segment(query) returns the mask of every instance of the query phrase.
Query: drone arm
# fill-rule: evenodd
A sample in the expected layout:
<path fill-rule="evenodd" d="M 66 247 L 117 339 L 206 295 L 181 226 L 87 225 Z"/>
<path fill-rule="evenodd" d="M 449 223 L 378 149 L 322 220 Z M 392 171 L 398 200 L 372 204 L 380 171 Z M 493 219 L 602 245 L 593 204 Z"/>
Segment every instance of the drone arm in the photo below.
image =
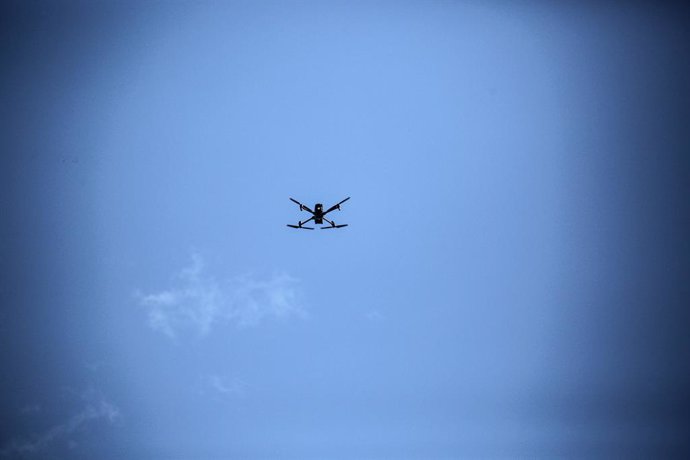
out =
<path fill-rule="evenodd" d="M 288 226 L 295 228 L 299 228 L 314 229 L 310 227 L 303 227 L 303 225 L 314 219 L 314 216 L 311 216 L 310 218 L 303 222 L 301 221 L 298 222 L 298 225 L 292 225 L 288 224 Z"/>
<path fill-rule="evenodd" d="M 340 228 L 348 226 L 348 224 L 346 224 L 336 225 L 334 221 L 330 221 L 328 218 L 327 220 L 324 216 L 323 220 L 324 220 L 330 224 L 330 227 L 325 227 L 327 226 L 321 227 L 321 229 Z"/>
<path fill-rule="evenodd" d="M 349 197 L 348 197 L 345 199 L 333 206 L 323 213 L 323 215 L 325 215 L 330 212 L 336 209 L 340 209 L 340 205 L 349 200 L 351 198 Z"/>
<path fill-rule="evenodd" d="M 311 213 L 312 214 L 314 214 L 314 210 L 313 212 L 310 208 L 296 200 L 292 198 L 288 198 L 295 203 L 300 206 L 300 210 L 305 210 Z"/>
<path fill-rule="evenodd" d="M 314 219 L 314 216 L 311 216 L 310 218 L 303 222 L 300 221 L 300 225 L 301 225 L 305 224 Z"/>

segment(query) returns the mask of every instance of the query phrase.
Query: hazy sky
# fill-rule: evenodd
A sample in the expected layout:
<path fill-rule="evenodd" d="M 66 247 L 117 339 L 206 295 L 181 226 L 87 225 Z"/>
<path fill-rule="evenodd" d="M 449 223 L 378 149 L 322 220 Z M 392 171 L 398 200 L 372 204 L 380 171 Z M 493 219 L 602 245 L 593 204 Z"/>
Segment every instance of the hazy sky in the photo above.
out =
<path fill-rule="evenodd" d="M 690 456 L 690 275 L 690 135 L 690 77 L 688 11 L 674 6 L 530 2 L 5 2 L 0 10 L 0 216 L 0 459 L 446 459 L 469 458 L 680 458 Z M 285 227 L 308 216 L 287 198 L 328 206 L 352 196 L 332 217 L 346 229 L 303 231 Z"/>

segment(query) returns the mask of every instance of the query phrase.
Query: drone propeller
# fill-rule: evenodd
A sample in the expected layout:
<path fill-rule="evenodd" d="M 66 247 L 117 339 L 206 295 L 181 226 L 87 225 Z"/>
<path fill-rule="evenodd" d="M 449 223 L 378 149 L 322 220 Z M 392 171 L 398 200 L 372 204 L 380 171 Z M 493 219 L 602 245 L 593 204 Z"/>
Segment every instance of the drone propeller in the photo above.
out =
<path fill-rule="evenodd" d="M 338 225 L 328 226 L 321 227 L 321 229 L 327 229 L 340 228 L 348 226 L 348 224 L 342 224 Z"/>
<path fill-rule="evenodd" d="M 299 229 L 303 229 L 314 230 L 314 228 L 312 227 L 299 226 L 295 225 L 287 224 L 287 226 L 292 228 Z"/>

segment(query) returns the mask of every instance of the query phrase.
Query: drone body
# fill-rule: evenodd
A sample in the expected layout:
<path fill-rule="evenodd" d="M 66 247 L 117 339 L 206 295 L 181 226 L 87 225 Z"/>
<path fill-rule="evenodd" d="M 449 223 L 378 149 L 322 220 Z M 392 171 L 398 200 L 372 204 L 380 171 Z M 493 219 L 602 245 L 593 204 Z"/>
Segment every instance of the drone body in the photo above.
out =
<path fill-rule="evenodd" d="M 315 227 L 304 227 L 303 225 L 313 220 L 315 224 L 322 225 L 324 220 L 330 224 L 329 226 L 320 227 L 324 229 L 345 227 L 349 224 L 344 224 L 338 225 L 333 221 L 326 218 L 325 215 L 336 209 L 340 211 L 340 205 L 350 199 L 348 196 L 347 198 L 333 206 L 324 212 L 322 203 L 316 203 L 313 210 L 292 198 L 289 199 L 300 206 L 300 211 L 305 210 L 312 214 L 310 218 L 303 222 L 299 221 L 297 225 L 286 224 L 289 227 L 299 229 L 306 229 L 313 230 Z"/>

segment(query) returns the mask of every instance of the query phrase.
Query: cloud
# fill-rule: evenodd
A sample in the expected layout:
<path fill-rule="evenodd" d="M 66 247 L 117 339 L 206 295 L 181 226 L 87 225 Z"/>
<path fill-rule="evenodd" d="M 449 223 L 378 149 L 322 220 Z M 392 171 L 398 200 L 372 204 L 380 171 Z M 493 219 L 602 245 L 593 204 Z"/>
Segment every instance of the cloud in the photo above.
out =
<path fill-rule="evenodd" d="M 20 413 L 24 415 L 34 415 L 41 412 L 42 408 L 39 404 L 30 404 L 32 405 L 27 405 L 21 408 Z"/>
<path fill-rule="evenodd" d="M 200 393 L 203 394 L 211 393 L 223 397 L 239 397 L 244 395 L 246 387 L 246 383 L 238 378 L 233 378 L 229 379 L 219 375 L 212 374 L 201 377 L 201 388 Z"/>
<path fill-rule="evenodd" d="M 88 390 L 82 396 L 84 404 L 80 410 L 61 422 L 54 425 L 45 431 L 28 439 L 14 439 L 0 450 L 0 457 L 21 456 L 36 454 L 45 450 L 55 443 L 61 440 L 67 440 L 69 445 L 74 444 L 73 440 L 69 439 L 70 435 L 92 423 L 103 420 L 112 423 L 120 417 L 120 412 L 118 408 L 102 396 L 92 390 Z"/>
<path fill-rule="evenodd" d="M 204 262 L 198 254 L 193 254 L 191 265 L 181 270 L 175 277 L 175 286 L 165 290 L 148 294 L 136 293 L 139 303 L 147 309 L 149 325 L 155 330 L 175 339 L 182 330 L 194 330 L 204 337 L 216 325 L 233 323 L 240 327 L 254 326 L 267 319 L 276 319 L 294 316 L 305 317 L 306 312 L 298 301 L 298 280 L 285 273 L 281 273 L 266 279 L 258 279 L 248 275 L 220 282 L 213 277 L 204 274 Z"/>
<path fill-rule="evenodd" d="M 365 313 L 365 315 L 366 319 L 370 321 L 375 322 L 383 321 L 386 317 L 378 310 L 376 308 Z"/>

